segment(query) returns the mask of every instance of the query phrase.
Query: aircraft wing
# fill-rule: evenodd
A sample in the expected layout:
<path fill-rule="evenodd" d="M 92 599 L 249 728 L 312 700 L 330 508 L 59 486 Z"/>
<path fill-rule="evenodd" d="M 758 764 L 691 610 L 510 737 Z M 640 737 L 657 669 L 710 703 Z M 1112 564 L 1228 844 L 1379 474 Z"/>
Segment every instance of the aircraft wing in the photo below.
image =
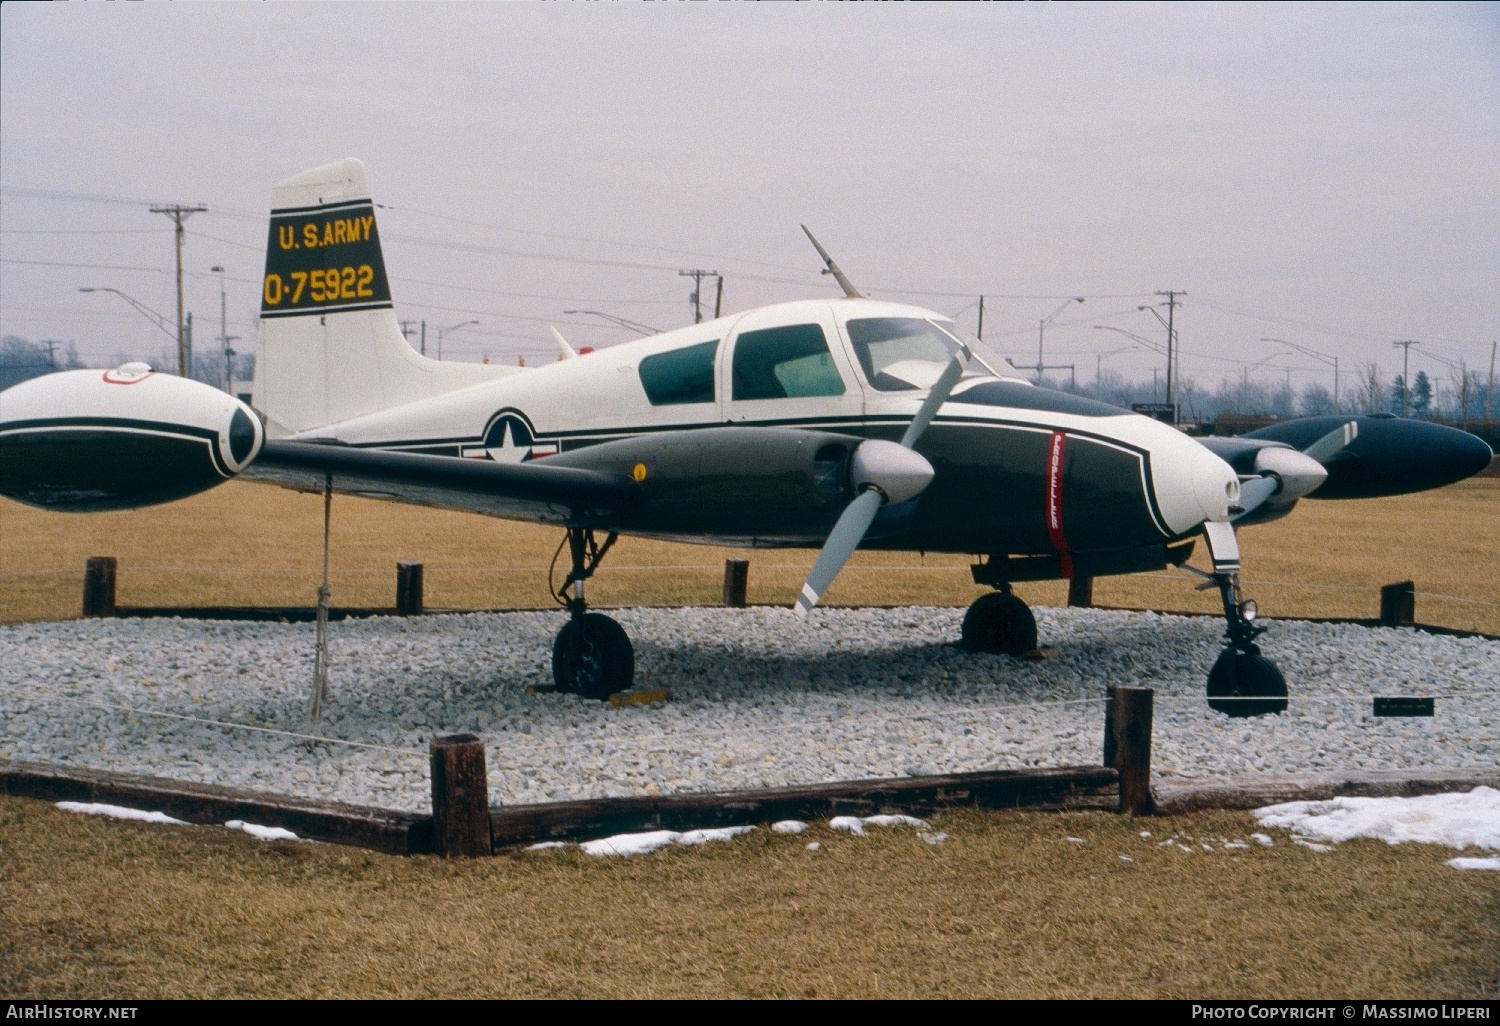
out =
<path fill-rule="evenodd" d="M 529 462 L 518 464 L 356 448 L 338 445 L 268 440 L 241 477 L 268 481 L 298 490 L 321 492 L 329 479 L 334 491 L 439 508 L 457 509 L 506 518 L 553 523 L 591 520 L 627 509 L 641 498 L 641 487 L 627 475 Z"/>

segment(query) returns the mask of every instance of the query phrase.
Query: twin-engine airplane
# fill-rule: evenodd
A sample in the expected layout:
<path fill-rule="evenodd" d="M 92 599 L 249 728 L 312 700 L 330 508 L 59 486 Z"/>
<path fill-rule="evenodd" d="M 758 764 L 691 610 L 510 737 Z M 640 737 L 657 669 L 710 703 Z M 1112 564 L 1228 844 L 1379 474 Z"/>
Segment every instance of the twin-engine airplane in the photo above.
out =
<path fill-rule="evenodd" d="M 858 547 L 977 554 L 973 578 L 996 589 L 972 603 L 961 636 L 970 649 L 1017 655 L 1037 647 L 1036 620 L 1010 586 L 1016 582 L 1142 572 L 1184 563 L 1199 535 L 1206 541 L 1227 624 L 1225 647 L 1208 678 L 1214 708 L 1241 715 L 1285 709 L 1286 681 L 1256 646 L 1255 604 L 1241 596 L 1235 525 L 1283 517 L 1303 497 L 1353 498 L 1431 489 L 1472 475 L 1491 461 L 1490 447 L 1469 434 L 1427 423 L 1374 416 L 1291 421 L 1241 438 L 1194 440 L 1168 425 L 1094 400 L 1030 384 L 946 317 L 918 307 L 863 298 L 819 245 L 818 250 L 846 297 L 762 307 L 584 355 L 529 369 L 441 362 L 420 357 L 404 340 L 395 317 L 363 164 L 351 158 L 302 173 L 273 189 L 253 409 L 213 388 L 137 365 L 49 374 L 0 392 L 0 494 L 45 509 L 84 511 L 133 508 L 180 499 L 238 475 L 308 490 L 332 490 L 564 527 L 572 564 L 562 596 L 570 616 L 555 640 L 552 665 L 558 688 L 601 698 L 631 685 L 635 656 L 623 628 L 585 604 L 585 584 L 620 533 L 700 543 L 822 548 L 795 607 L 805 617 Z"/>

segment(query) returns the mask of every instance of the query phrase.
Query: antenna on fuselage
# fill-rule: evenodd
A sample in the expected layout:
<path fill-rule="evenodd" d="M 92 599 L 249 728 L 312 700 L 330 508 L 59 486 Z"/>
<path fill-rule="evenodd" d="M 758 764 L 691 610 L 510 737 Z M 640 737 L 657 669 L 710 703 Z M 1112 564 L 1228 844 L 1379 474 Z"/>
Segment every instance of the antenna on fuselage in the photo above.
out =
<path fill-rule="evenodd" d="M 549 325 L 553 335 L 560 349 L 561 353 L 562 359 L 570 359 L 577 358 L 578 354 L 555 326 Z"/>
<path fill-rule="evenodd" d="M 864 298 L 860 292 L 855 288 L 824 248 L 812 234 L 804 224 L 800 226 L 825 263 L 826 267 L 822 273 L 832 275 L 841 287 L 848 298 Z"/>

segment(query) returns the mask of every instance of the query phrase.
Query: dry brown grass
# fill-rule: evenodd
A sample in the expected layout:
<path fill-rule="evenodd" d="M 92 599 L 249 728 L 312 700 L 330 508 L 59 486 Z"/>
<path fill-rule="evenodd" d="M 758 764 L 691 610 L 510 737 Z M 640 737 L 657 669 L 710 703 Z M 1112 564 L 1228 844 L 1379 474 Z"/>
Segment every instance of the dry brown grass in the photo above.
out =
<path fill-rule="evenodd" d="M 125 605 L 311 605 L 321 561 L 321 499 L 261 484 L 233 482 L 197 497 L 156 509 L 87 516 L 45 513 L 0 499 L 0 622 L 77 616 L 83 561 L 90 555 L 115 555 L 120 559 L 119 601 Z M 1379 585 L 1410 578 L 1417 584 L 1419 620 L 1500 634 L 1500 478 L 1482 477 L 1419 495 L 1350 502 L 1303 502 L 1290 518 L 1241 532 L 1250 592 L 1272 616 L 1376 616 Z M 374 607 L 393 603 L 395 562 L 406 558 L 426 563 L 427 604 L 438 608 L 482 608 L 550 605 L 544 570 L 562 533 L 555 529 L 350 497 L 335 498 L 332 546 L 334 604 Z M 808 551 L 753 551 L 690 546 L 622 538 L 593 583 L 590 598 L 600 604 L 717 603 L 725 558 L 750 558 L 750 601 L 791 603 L 815 554 Z M 982 592 L 968 578 L 969 557 L 859 552 L 826 597 L 832 603 L 963 605 Z M 1179 572 L 1104 579 L 1096 583 L 1095 600 L 1106 605 L 1213 611 L 1217 600 Z M 1061 604 L 1067 592 L 1060 583 L 1018 588 L 1034 604 Z"/>
<path fill-rule="evenodd" d="M 450 863 L 288 843 L 267 845 L 219 828 L 154 828 L 62 813 L 41 802 L 0 797 L 0 995 L 27 998 L 671 996 L 970 997 L 1500 997 L 1500 878 L 1443 867 L 1451 850 L 1356 841 L 1323 855 L 1292 845 L 1187 854 L 1155 843 L 1177 831 L 1212 839 L 1244 837 L 1254 826 L 1244 813 L 1139 821 L 1107 814 L 962 814 L 947 821 L 948 843 L 932 848 L 904 830 L 853 839 L 818 828 L 798 839 L 759 831 L 735 842 L 616 860 L 553 852 Z"/>

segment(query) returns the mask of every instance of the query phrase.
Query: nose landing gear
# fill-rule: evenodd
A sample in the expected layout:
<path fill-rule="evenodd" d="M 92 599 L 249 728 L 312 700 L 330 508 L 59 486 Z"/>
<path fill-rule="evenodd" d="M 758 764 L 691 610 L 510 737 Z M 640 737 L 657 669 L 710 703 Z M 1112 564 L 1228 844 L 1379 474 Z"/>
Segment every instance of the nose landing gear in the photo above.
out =
<path fill-rule="evenodd" d="M 567 538 L 572 564 L 568 579 L 556 595 L 569 611 L 570 619 L 559 632 L 554 643 L 552 665 L 554 682 L 558 690 L 601 700 L 629 688 L 633 680 L 634 654 L 628 635 L 616 621 L 604 614 L 588 612 L 584 596 L 584 582 L 592 575 L 618 536 L 611 531 L 601 547 L 590 529 L 569 528 Z"/>
<path fill-rule="evenodd" d="M 1214 570 L 1203 587 L 1215 586 L 1219 589 L 1227 623 L 1224 648 L 1208 676 L 1207 691 L 1210 707 L 1231 717 L 1241 718 L 1283 712 L 1288 708 L 1286 681 L 1278 667 L 1261 654 L 1254 640 L 1267 629 L 1255 622 L 1257 611 L 1255 603 L 1241 597 L 1237 543 L 1231 524 L 1210 522 L 1204 526 Z"/>

